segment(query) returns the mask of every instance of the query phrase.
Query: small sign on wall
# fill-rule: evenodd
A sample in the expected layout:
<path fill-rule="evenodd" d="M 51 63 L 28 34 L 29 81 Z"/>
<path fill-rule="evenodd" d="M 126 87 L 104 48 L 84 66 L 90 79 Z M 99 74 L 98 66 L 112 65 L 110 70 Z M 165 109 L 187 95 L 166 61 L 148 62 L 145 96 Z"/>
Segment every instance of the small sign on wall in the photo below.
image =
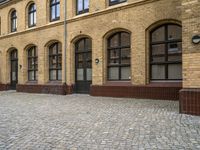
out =
<path fill-rule="evenodd" d="M 192 43 L 195 44 L 199 44 L 200 42 L 200 35 L 194 35 L 192 38 Z"/>

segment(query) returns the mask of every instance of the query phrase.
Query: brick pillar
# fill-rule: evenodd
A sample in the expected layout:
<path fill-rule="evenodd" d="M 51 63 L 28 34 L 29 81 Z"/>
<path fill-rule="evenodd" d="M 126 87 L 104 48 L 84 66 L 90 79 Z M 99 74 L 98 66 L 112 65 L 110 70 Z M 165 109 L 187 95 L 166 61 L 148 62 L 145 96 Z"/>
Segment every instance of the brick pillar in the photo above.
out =
<path fill-rule="evenodd" d="M 193 44 L 192 41 L 192 37 L 195 35 L 200 35 L 200 8 L 199 10 L 200 4 L 198 0 L 182 0 L 182 11 L 183 41 L 183 88 L 180 92 L 180 112 L 183 113 L 196 115 L 200 115 L 200 44 Z"/>

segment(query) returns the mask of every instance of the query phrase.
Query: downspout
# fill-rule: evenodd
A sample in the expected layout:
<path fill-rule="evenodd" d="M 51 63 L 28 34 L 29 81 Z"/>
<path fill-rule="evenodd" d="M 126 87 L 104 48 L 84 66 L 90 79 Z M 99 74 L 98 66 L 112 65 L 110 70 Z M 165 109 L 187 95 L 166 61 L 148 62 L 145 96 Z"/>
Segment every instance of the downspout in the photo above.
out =
<path fill-rule="evenodd" d="M 67 56 L 66 55 L 67 43 L 66 44 L 67 40 L 66 42 L 67 38 L 67 19 L 66 21 L 67 17 L 67 13 L 66 15 L 67 11 L 66 2 L 68 0 L 64 0 L 64 83 L 66 86 L 66 74 L 67 76 L 66 69 L 66 58 Z"/>

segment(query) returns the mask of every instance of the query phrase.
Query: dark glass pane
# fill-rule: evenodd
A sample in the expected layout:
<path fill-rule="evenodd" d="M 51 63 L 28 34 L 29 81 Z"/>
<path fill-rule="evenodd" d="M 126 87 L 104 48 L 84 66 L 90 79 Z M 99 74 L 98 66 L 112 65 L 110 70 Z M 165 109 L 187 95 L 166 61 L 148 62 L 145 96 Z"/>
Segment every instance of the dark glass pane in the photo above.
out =
<path fill-rule="evenodd" d="M 168 40 L 170 40 L 181 39 L 182 37 L 182 30 L 180 26 L 174 25 L 169 25 L 168 28 Z"/>
<path fill-rule="evenodd" d="M 110 59 L 115 59 L 119 58 L 119 49 L 113 49 L 115 50 L 110 50 Z"/>
<path fill-rule="evenodd" d="M 87 43 L 85 43 L 86 45 L 85 46 L 86 50 L 91 50 L 92 48 L 91 40 L 87 38 L 85 42 Z"/>
<path fill-rule="evenodd" d="M 35 80 L 34 73 L 36 72 L 32 71 L 29 71 L 28 74 L 28 79 L 31 80 Z"/>
<path fill-rule="evenodd" d="M 114 35 L 112 38 L 111 36 L 110 43 L 109 47 L 115 47 L 119 46 L 119 34 Z"/>
<path fill-rule="evenodd" d="M 165 44 L 161 44 L 157 45 L 152 45 L 152 55 L 156 55 L 165 54 Z"/>
<path fill-rule="evenodd" d="M 182 79 L 182 65 L 180 64 L 171 64 L 169 65 L 168 66 L 168 78 L 171 79 Z"/>
<path fill-rule="evenodd" d="M 108 70 L 109 79 L 112 80 L 119 80 L 119 68 L 117 67 L 110 67 Z"/>
<path fill-rule="evenodd" d="M 128 48 L 123 48 L 125 49 L 121 49 L 121 64 L 130 64 L 130 49 Z"/>
<path fill-rule="evenodd" d="M 171 54 L 178 53 L 182 53 L 182 43 L 180 42 L 178 43 L 169 43 L 168 46 L 168 53 Z"/>
<path fill-rule="evenodd" d="M 127 80 L 131 79 L 131 71 L 130 67 L 122 67 L 121 70 L 121 79 L 123 80 Z"/>
<path fill-rule="evenodd" d="M 165 65 L 152 65 L 152 69 L 151 67 L 152 73 L 152 79 L 158 79 L 156 80 L 161 79 L 165 79 Z"/>
<path fill-rule="evenodd" d="M 84 45 L 84 40 L 80 40 L 82 41 L 79 41 L 78 46 L 78 51 L 84 51 L 85 50 Z"/>
<path fill-rule="evenodd" d="M 130 46 L 130 37 L 129 33 L 122 32 L 121 35 L 121 46 Z"/>
<path fill-rule="evenodd" d="M 50 80 L 57 80 L 56 75 L 56 70 L 50 70 Z"/>
<path fill-rule="evenodd" d="M 50 63 L 50 68 L 57 68 L 56 64 L 56 62 L 57 64 L 56 59 L 57 61 L 56 56 L 53 56 L 49 58 L 50 60 L 49 59 Z"/>
<path fill-rule="evenodd" d="M 155 30 L 152 34 L 152 42 L 165 41 L 165 26 L 163 26 Z"/>
<path fill-rule="evenodd" d="M 170 56 L 169 54 L 168 59 L 168 61 L 182 61 L 182 56 L 180 55 L 174 55 Z"/>
<path fill-rule="evenodd" d="M 152 62 L 165 62 L 165 57 L 164 56 L 162 57 L 152 57 Z"/>

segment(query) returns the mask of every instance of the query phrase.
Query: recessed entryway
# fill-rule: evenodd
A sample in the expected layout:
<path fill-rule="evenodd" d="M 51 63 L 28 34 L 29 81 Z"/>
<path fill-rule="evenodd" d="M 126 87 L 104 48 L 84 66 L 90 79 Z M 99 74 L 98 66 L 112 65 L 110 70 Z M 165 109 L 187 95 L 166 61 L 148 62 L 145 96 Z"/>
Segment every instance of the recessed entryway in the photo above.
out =
<path fill-rule="evenodd" d="M 76 42 L 75 47 L 75 92 L 78 93 L 89 93 L 90 89 L 90 85 L 92 84 L 92 47 L 91 40 L 88 38 L 83 38 Z"/>

